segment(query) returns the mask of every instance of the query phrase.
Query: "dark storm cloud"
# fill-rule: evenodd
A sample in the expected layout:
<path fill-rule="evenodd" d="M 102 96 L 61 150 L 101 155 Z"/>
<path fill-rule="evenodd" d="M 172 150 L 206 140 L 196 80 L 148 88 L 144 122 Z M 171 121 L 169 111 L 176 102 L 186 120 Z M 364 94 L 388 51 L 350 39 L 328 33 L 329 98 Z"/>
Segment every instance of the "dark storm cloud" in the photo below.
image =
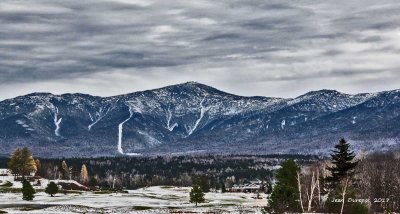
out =
<path fill-rule="evenodd" d="M 93 0 L 79 1 L 75 0 L 61 1 L 40 0 L 24 1 L 5 0 L 0 2 L 0 99 L 34 91 L 67 92 L 81 92 L 99 95 L 109 95 L 140 90 L 193 80 L 205 83 L 235 93 L 246 95 L 296 96 L 301 92 L 321 87 L 342 90 L 349 93 L 373 90 L 384 90 L 398 87 L 393 80 L 400 80 L 399 68 L 400 40 L 400 3 L 394 0 L 372 1 L 347 1 L 339 4 L 335 1 L 309 0 L 296 1 L 230 0 L 215 1 L 207 0 L 191 1 L 119 0 L 97 1 Z M 369 83 L 362 87 L 363 80 Z"/>

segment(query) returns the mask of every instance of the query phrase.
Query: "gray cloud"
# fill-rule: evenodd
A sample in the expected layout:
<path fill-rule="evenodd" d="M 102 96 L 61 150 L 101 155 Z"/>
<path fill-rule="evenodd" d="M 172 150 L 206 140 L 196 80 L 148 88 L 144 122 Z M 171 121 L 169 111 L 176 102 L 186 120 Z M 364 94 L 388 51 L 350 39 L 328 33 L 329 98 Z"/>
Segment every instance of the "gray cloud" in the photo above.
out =
<path fill-rule="evenodd" d="M 354 0 L 339 4 L 335 1 L 309 0 L 296 1 L 230 0 L 215 1 L 207 0 L 194 1 L 172 0 L 163 1 L 149 0 L 117 0 L 99 1 L 95 0 L 79 1 L 75 0 L 61 1 L 39 0 L 25 1 L 3 0 L 0 4 L 0 100 L 36 91 L 47 91 L 55 93 L 79 92 L 105 96 L 153 88 L 193 80 L 201 82 L 236 94 L 293 97 L 310 90 L 325 88 L 335 89 L 349 93 L 365 92 L 398 88 L 400 63 L 398 59 L 400 54 L 400 3 L 394 0 L 373 1 L 369 0 L 360 1 Z"/>

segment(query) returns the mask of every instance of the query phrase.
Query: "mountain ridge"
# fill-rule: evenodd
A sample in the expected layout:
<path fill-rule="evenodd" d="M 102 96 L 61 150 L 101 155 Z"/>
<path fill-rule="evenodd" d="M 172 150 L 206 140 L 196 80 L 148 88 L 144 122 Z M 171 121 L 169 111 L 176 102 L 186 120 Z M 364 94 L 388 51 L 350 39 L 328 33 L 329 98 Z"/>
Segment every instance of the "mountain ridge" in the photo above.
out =
<path fill-rule="evenodd" d="M 27 94 L 21 95 L 11 98 L 7 98 L 3 100 L 0 100 L 0 102 L 21 97 L 37 95 L 49 95 L 58 96 L 75 95 L 88 96 L 102 98 L 108 98 L 124 96 L 142 92 L 146 92 L 151 91 L 165 89 L 171 87 L 179 86 L 184 85 L 199 85 L 206 86 L 213 89 L 229 95 L 240 97 L 253 98 L 266 98 L 289 99 L 295 99 L 308 94 L 312 94 L 324 92 L 337 93 L 352 96 L 370 94 L 375 94 L 387 92 L 400 92 L 400 87 L 399 89 L 387 90 L 377 92 L 365 93 L 366 92 L 360 93 L 347 93 L 341 92 L 335 89 L 329 89 L 325 88 L 317 90 L 313 90 L 297 96 L 295 97 L 284 98 L 280 97 L 268 96 L 255 95 L 255 96 L 238 95 L 224 91 L 208 85 L 194 81 L 190 81 L 188 82 L 175 84 L 156 88 L 150 89 L 141 90 L 127 93 L 108 96 L 93 95 L 91 94 L 78 92 L 76 93 L 68 93 L 56 94 L 49 92 L 32 92 Z"/>
<path fill-rule="evenodd" d="M 231 94 L 197 82 L 188 82 L 160 88 L 107 97 L 78 93 L 56 95 L 49 93 L 32 93 L 0 101 L 0 155 L 5 155 L 18 146 L 30 146 L 39 156 L 53 156 L 47 149 L 52 149 L 66 156 L 88 156 L 143 155 L 194 152 L 259 154 L 276 153 L 325 153 L 324 148 L 342 137 L 347 137 L 356 149 L 378 151 L 399 148 L 399 133 L 396 119 L 399 115 L 400 105 L 400 90 L 395 90 L 373 93 L 347 94 L 332 90 L 323 89 L 306 93 L 295 98 L 280 98 L 256 96 L 242 96 Z M 377 142 L 372 147 L 370 142 Z"/>

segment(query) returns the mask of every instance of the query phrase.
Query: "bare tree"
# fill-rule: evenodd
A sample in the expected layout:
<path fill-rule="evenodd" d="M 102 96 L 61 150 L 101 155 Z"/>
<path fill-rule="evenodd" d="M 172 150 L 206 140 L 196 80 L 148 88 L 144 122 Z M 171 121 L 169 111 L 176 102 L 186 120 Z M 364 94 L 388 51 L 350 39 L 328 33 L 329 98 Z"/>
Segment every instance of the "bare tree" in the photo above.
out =
<path fill-rule="evenodd" d="M 297 175 L 299 194 L 300 201 L 303 212 L 305 211 L 309 212 L 313 209 L 313 205 L 317 205 L 319 209 L 320 207 L 321 201 L 322 199 L 320 187 L 320 180 L 319 178 L 321 165 L 320 163 L 316 163 L 312 165 L 303 169 L 301 175 L 299 172 Z M 304 200 L 307 206 L 307 209 L 305 210 L 303 203 Z"/>

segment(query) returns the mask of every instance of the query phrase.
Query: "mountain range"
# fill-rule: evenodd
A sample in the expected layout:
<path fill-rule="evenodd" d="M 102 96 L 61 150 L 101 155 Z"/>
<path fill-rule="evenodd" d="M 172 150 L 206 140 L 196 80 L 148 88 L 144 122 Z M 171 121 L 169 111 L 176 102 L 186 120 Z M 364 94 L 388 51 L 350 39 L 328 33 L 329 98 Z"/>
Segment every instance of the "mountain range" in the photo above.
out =
<path fill-rule="evenodd" d="M 16 147 L 29 146 L 37 157 L 64 157 L 138 155 L 158 155 L 207 153 L 228 154 L 326 154 L 342 136 L 350 142 L 354 150 L 373 151 L 395 150 L 400 148 L 400 90 L 351 95 L 332 90 L 312 91 L 295 98 L 248 97 L 233 95 L 195 81 L 156 89 L 109 97 L 101 97 L 84 94 L 69 94 L 55 95 L 48 93 L 35 93 L 0 101 L 0 156 L 6 156 Z"/>

